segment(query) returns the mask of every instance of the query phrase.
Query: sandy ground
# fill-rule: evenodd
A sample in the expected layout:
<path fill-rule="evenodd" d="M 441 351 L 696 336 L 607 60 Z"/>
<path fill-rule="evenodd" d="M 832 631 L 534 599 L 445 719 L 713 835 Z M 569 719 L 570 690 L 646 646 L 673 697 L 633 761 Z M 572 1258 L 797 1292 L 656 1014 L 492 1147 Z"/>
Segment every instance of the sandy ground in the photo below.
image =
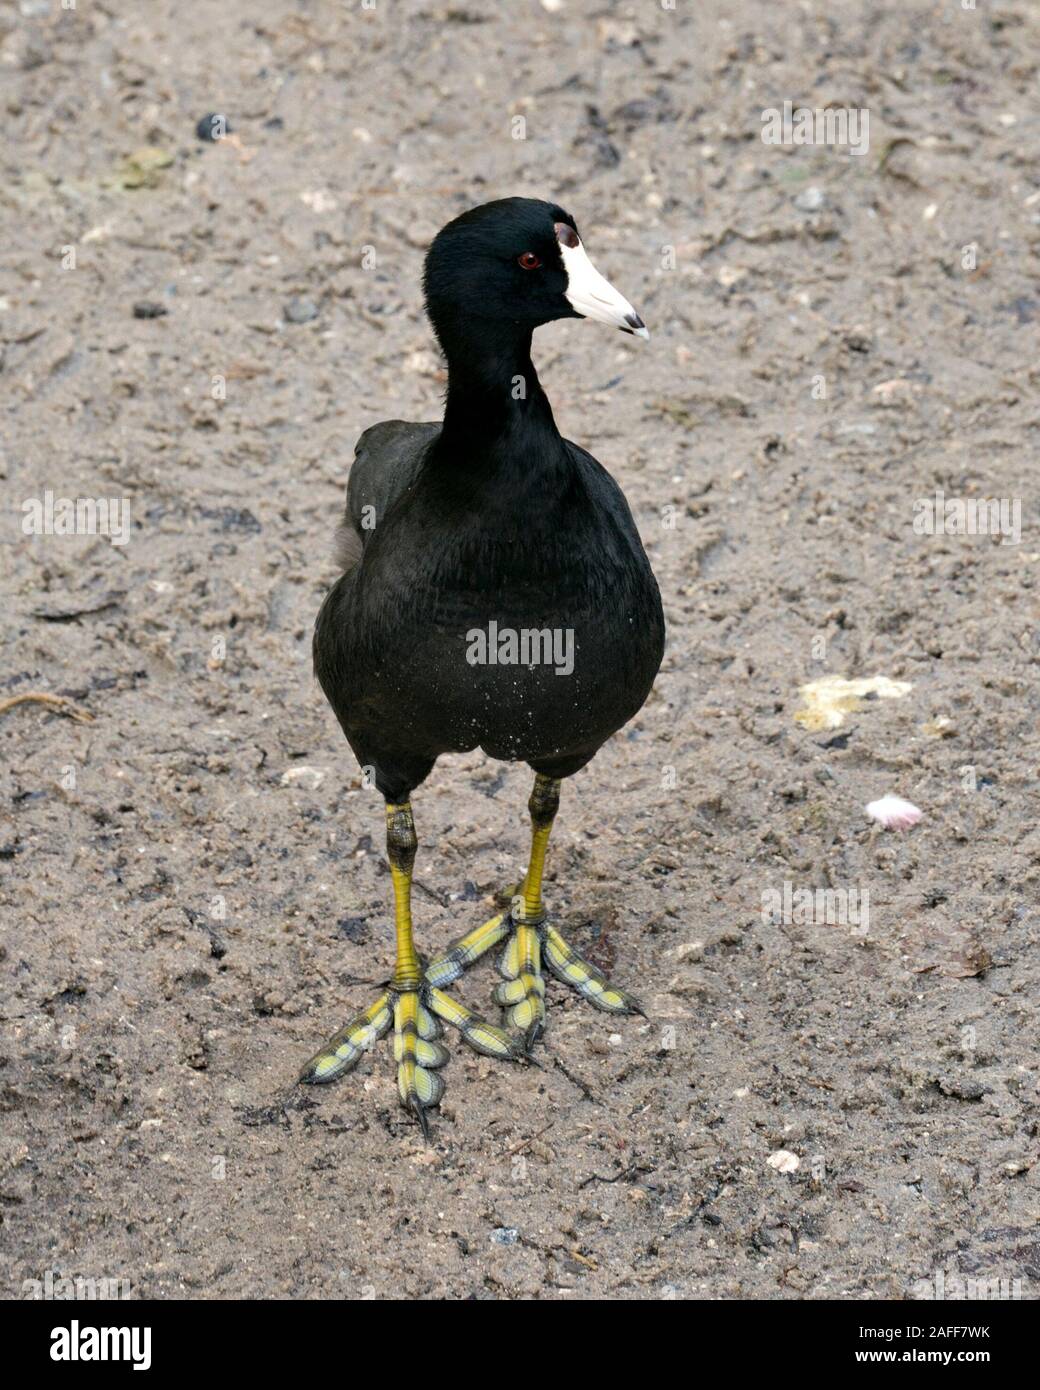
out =
<path fill-rule="evenodd" d="M 83 711 L 22 702 L 0 715 L 3 901 L 0 1186 L 2 1294 L 48 1271 L 128 1280 L 135 1297 L 906 1298 L 939 1273 L 1040 1285 L 1038 1125 L 1038 511 L 1040 195 L 1037 10 L 1028 4 L 702 3 L 290 3 L 26 0 L 0 5 L 4 642 L 0 697 L 56 691 Z M 644 712 L 565 788 L 546 897 L 575 944 L 646 999 L 652 1019 L 610 1021 L 553 984 L 542 1070 L 501 1069 L 455 1047 L 431 1149 L 399 1108 L 386 1045 L 335 1088 L 295 1089 L 297 1067 L 388 975 L 392 953 L 381 817 L 310 674 L 309 634 L 332 570 L 331 537 L 357 433 L 380 418 L 435 415 L 443 377 L 420 306 L 421 253 L 435 229 L 464 207 L 510 192 L 554 197 L 575 214 L 594 257 L 651 324 L 649 346 L 573 321 L 540 331 L 535 354 L 564 433 L 590 448 L 623 482 L 659 578 L 670 628 L 666 663 Z M 473 756 L 444 759 L 416 797 L 419 942 L 429 952 L 488 915 L 491 893 L 523 869 L 528 772 Z M 869 109 L 869 153 L 763 144 L 761 111 L 784 103 Z M 54 496 L 130 499 L 130 540 L 22 534 L 23 503 Z M 1023 538 L 916 534 L 915 500 L 1017 498 Z M 868 700 L 836 731 L 804 728 L 798 687 L 827 673 L 909 682 L 902 698 Z M 769 917 L 762 897 L 789 885 L 871 895 L 868 926 Z M 864 803 L 894 791 L 925 811 L 902 836 L 869 824 Z M 227 113 L 236 142 L 201 144 L 194 125 L 207 112 Z M 463 997 L 490 1011 L 488 961 L 464 980 Z"/>

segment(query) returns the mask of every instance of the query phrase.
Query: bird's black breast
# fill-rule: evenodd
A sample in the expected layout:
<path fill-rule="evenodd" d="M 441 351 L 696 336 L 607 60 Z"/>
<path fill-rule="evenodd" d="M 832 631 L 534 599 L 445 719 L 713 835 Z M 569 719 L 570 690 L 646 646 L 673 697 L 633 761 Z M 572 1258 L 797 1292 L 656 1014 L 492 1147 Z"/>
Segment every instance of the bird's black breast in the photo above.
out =
<path fill-rule="evenodd" d="M 367 536 L 361 564 L 341 579 L 322 608 L 315 639 L 315 670 L 361 761 L 378 758 L 382 747 L 426 757 L 479 746 L 502 759 L 580 765 L 640 708 L 654 680 L 664 647 L 660 596 L 625 499 L 614 480 L 590 455 L 563 440 L 557 456 L 501 485 L 492 472 L 452 471 L 450 458 L 430 467 L 422 461 L 436 435 L 434 426 L 434 435 L 411 436 L 413 452 L 401 462 L 400 435 L 394 435 L 396 492 L 389 502 L 370 475 L 351 485 L 352 497 L 366 496 L 385 510 Z"/>

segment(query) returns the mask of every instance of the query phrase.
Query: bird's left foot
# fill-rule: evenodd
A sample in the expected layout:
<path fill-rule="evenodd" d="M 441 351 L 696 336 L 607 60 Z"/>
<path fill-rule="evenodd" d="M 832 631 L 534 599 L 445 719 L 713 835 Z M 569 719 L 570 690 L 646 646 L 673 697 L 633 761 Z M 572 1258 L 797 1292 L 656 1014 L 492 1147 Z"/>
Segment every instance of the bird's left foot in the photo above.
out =
<path fill-rule="evenodd" d="M 545 983 L 541 968 L 543 962 L 554 976 L 574 989 L 597 1008 L 616 1015 L 645 1014 L 642 1006 L 631 994 L 612 984 L 571 946 L 545 916 L 532 920 L 515 905 L 512 911 L 512 930 L 497 967 L 504 981 L 496 988 L 493 998 L 503 1007 L 507 1023 L 524 1035 L 526 1049 L 530 1049 L 545 1030 Z"/>
<path fill-rule="evenodd" d="M 438 984 L 449 984 L 501 941 L 507 941 L 498 966 L 503 979 L 492 997 L 503 1007 L 506 1024 L 522 1035 L 527 1052 L 545 1030 L 545 982 L 542 970 L 543 962 L 554 976 L 572 987 L 597 1008 L 616 1015 L 646 1014 L 635 997 L 609 982 L 592 964 L 579 955 L 552 925 L 543 909 L 532 914 L 514 886 L 498 899 L 512 902 L 512 906 L 456 941 L 444 955 L 429 965 L 425 978 Z"/>

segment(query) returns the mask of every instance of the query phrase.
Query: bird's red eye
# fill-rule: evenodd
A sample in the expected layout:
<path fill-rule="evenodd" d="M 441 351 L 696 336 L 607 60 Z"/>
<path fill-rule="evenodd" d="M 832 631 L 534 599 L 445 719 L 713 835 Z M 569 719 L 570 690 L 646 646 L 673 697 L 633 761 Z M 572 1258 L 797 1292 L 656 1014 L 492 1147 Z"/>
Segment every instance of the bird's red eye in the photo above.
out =
<path fill-rule="evenodd" d="M 518 258 L 518 264 L 526 270 L 531 270 L 539 268 L 542 264 L 540 259 L 534 252 L 528 251 L 521 254 Z"/>

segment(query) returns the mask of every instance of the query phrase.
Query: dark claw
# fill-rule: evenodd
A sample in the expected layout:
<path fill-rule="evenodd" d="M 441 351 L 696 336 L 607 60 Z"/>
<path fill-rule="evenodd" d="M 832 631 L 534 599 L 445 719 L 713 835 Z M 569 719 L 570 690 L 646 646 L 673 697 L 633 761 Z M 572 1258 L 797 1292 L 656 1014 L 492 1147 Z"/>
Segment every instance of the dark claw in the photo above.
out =
<path fill-rule="evenodd" d="M 530 1058 L 534 1045 L 538 1042 L 544 1031 L 544 1024 L 540 1021 L 536 1020 L 529 1028 L 524 1036 L 523 1047 L 526 1054 Z"/>
<path fill-rule="evenodd" d="M 423 1133 L 424 1139 L 427 1144 L 431 1143 L 429 1125 L 425 1108 L 418 1099 L 413 1097 L 412 1105 Z"/>

